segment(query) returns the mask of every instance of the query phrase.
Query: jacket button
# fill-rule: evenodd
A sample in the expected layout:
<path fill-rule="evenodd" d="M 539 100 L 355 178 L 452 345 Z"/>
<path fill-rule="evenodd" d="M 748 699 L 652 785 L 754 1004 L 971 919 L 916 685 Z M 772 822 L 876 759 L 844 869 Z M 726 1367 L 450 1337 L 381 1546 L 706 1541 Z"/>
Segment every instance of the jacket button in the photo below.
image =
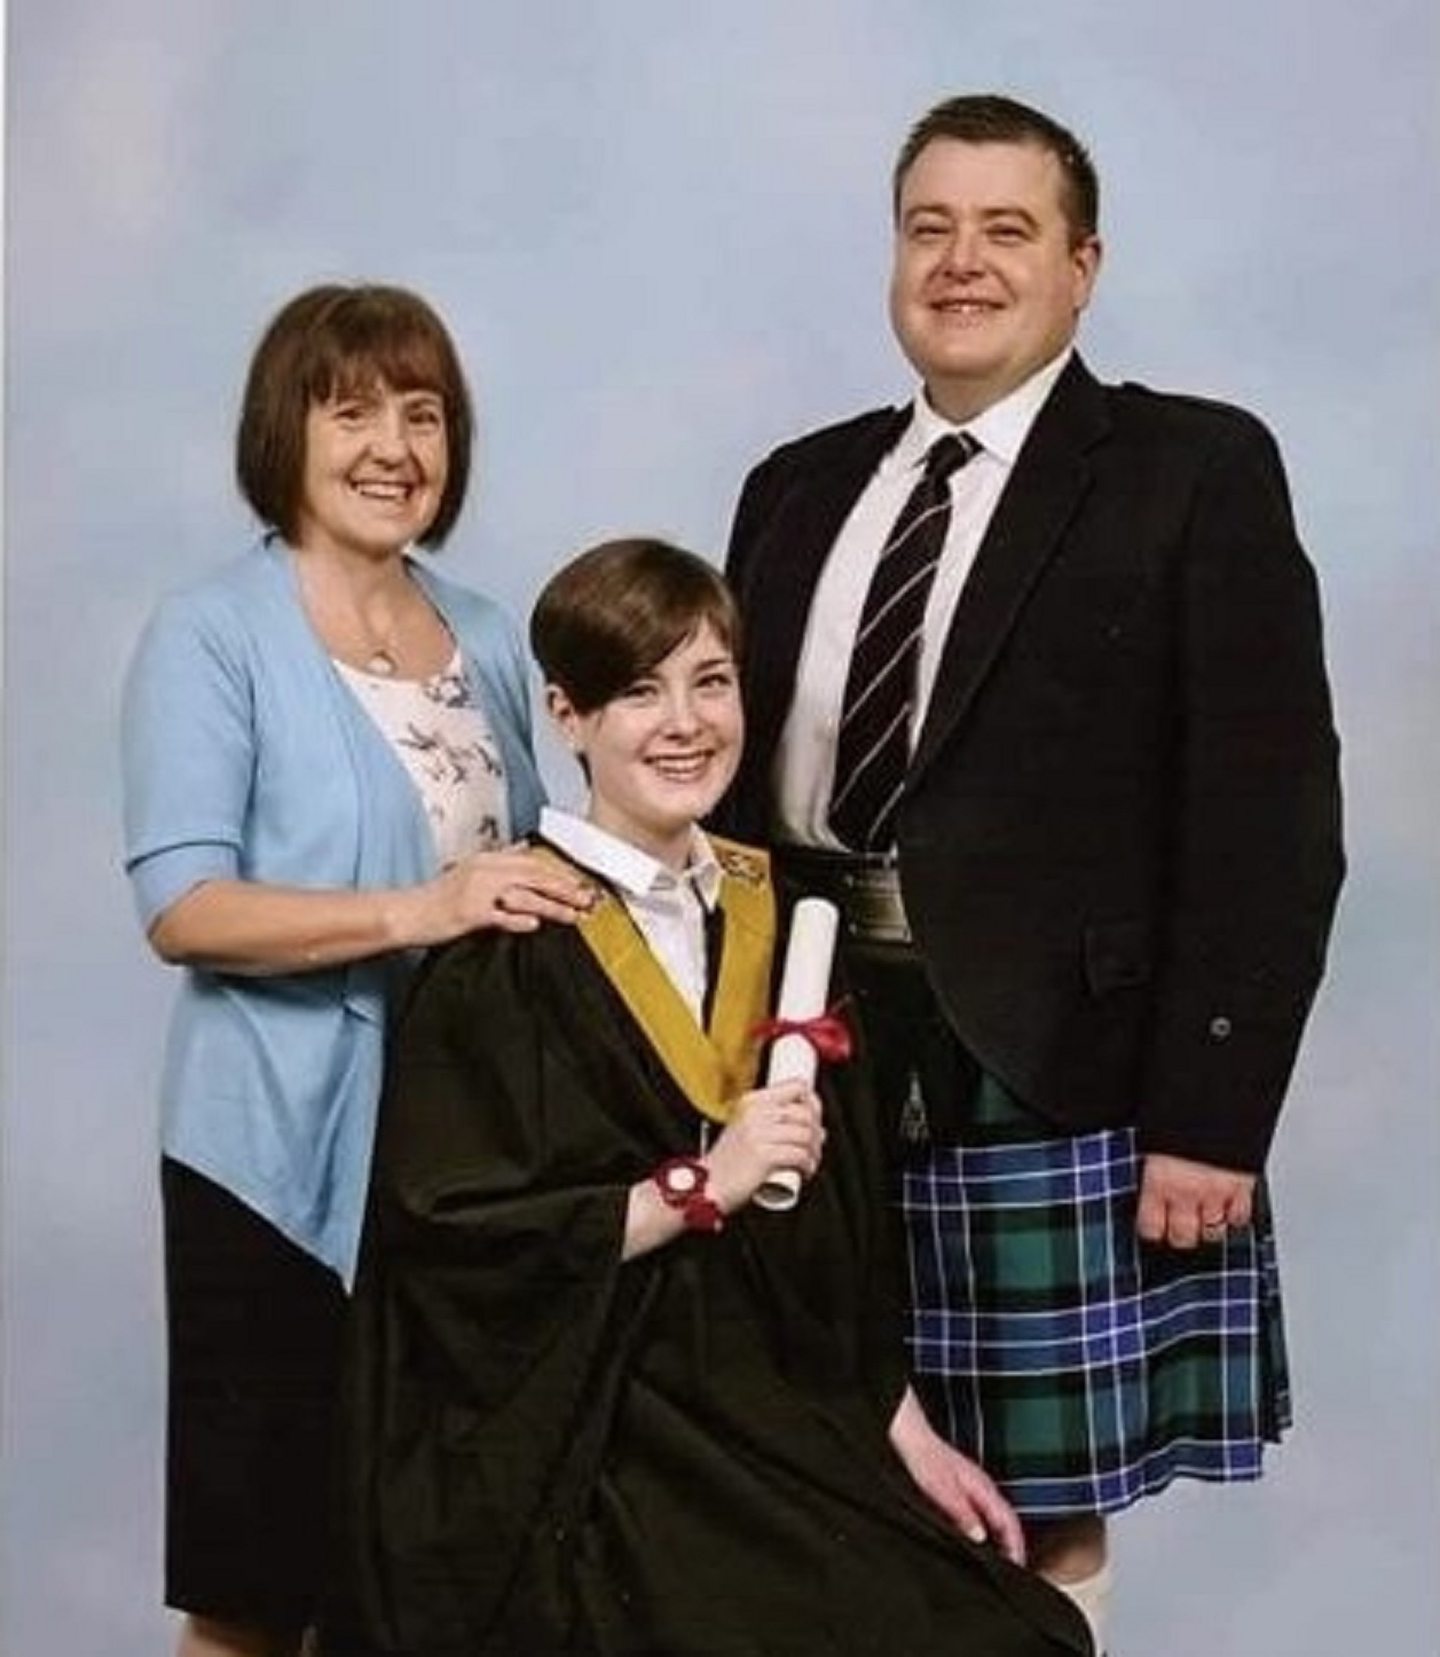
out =
<path fill-rule="evenodd" d="M 1221 1041 L 1227 1039 L 1232 1033 L 1233 1026 L 1231 1020 L 1227 1017 L 1222 1015 L 1212 1019 L 1209 1024 L 1209 1033 L 1214 1040 Z"/>

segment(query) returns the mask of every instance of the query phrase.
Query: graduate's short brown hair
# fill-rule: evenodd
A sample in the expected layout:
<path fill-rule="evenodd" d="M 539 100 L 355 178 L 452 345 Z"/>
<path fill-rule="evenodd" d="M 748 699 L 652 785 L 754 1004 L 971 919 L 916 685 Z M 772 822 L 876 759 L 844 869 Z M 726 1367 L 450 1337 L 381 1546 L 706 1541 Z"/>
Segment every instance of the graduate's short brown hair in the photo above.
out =
<path fill-rule="evenodd" d="M 648 673 L 708 622 L 733 655 L 739 651 L 739 616 L 733 595 L 715 567 L 696 555 L 662 540 L 638 537 L 614 540 L 592 547 L 564 566 L 543 588 L 530 618 L 530 643 L 547 682 L 558 686 L 581 715 L 598 709 Z"/>
<path fill-rule="evenodd" d="M 473 409 L 459 358 L 443 322 L 428 303 L 408 289 L 375 284 L 328 284 L 310 288 L 289 301 L 271 320 L 251 360 L 244 390 L 236 444 L 236 473 L 240 490 L 258 517 L 292 542 L 297 532 L 304 475 L 306 422 L 311 406 L 336 396 L 368 392 L 381 380 L 397 392 L 430 391 L 441 397 L 447 438 L 447 477 L 435 517 L 419 541 L 424 547 L 439 547 L 459 515 L 467 490 L 473 439 Z"/>

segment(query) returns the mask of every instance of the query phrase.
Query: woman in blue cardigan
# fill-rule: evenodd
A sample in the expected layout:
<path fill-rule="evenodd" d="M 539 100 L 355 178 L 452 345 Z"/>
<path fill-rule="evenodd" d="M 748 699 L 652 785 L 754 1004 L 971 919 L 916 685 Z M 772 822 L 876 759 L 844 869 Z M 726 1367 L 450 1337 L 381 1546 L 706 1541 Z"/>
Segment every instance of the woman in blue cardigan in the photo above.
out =
<path fill-rule="evenodd" d="M 353 1274 L 372 1144 L 386 1010 L 410 951 L 487 926 L 519 931 L 574 919 L 589 899 L 576 878 L 508 843 L 534 828 L 542 796 L 530 744 L 525 657 L 510 622 L 494 604 L 415 563 L 408 548 L 441 544 L 464 502 L 472 440 L 471 404 L 453 344 L 431 308 L 408 291 L 378 286 L 322 286 L 295 297 L 273 320 L 250 365 L 236 444 L 239 487 L 269 531 L 243 556 L 161 604 L 142 637 L 127 683 L 123 718 L 127 865 L 146 935 L 161 958 L 186 968 L 167 1044 L 161 1093 L 169 1341 L 167 1602 L 185 1612 L 181 1657 L 298 1653 L 315 1606 L 343 1294 Z"/>

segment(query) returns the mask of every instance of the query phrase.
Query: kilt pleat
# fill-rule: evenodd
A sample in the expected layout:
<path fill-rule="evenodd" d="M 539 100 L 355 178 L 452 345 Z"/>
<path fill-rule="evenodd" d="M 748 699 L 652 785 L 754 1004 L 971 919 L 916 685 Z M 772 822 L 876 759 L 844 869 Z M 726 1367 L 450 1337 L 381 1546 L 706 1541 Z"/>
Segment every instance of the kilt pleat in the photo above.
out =
<path fill-rule="evenodd" d="M 982 1462 L 1023 1516 L 1115 1512 L 1180 1477 L 1230 1482 L 1259 1476 L 1264 1444 L 1277 1441 L 1291 1420 L 1280 1289 L 1269 1209 L 1261 1183 L 1253 1225 L 1189 1252 L 1143 1244 L 1134 1229 L 1141 1162 L 1133 1128 L 1106 1130 L 1073 1137 L 1037 1137 L 1037 1121 L 987 1077 L 966 1145 L 913 1147 L 902 1173 L 901 1199 L 913 1292 L 908 1337 L 915 1386 L 938 1428 Z"/>

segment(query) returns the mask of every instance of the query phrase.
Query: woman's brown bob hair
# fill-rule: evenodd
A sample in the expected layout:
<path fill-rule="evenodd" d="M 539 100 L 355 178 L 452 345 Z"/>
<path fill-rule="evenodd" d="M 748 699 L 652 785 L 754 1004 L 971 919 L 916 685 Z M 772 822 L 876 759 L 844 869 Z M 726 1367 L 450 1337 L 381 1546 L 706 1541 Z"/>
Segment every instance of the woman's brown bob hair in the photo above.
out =
<path fill-rule="evenodd" d="M 469 478 L 473 432 L 471 401 L 457 353 L 445 327 L 433 309 L 417 295 L 403 288 L 366 284 L 312 287 L 287 303 L 271 321 L 250 362 L 235 446 L 239 489 L 259 518 L 293 542 L 298 530 L 305 460 L 306 420 L 311 406 L 338 396 L 369 392 L 378 380 L 399 391 L 431 390 L 443 400 L 449 468 L 439 507 L 420 544 L 433 548 L 441 545 L 461 511 Z"/>
<path fill-rule="evenodd" d="M 543 588 L 530 619 L 530 643 L 547 682 L 557 685 L 581 715 L 597 710 L 656 667 L 707 622 L 733 655 L 739 652 L 739 618 L 734 598 L 717 569 L 699 557 L 660 539 L 632 538 L 605 542 L 584 552 L 563 567 Z"/>

